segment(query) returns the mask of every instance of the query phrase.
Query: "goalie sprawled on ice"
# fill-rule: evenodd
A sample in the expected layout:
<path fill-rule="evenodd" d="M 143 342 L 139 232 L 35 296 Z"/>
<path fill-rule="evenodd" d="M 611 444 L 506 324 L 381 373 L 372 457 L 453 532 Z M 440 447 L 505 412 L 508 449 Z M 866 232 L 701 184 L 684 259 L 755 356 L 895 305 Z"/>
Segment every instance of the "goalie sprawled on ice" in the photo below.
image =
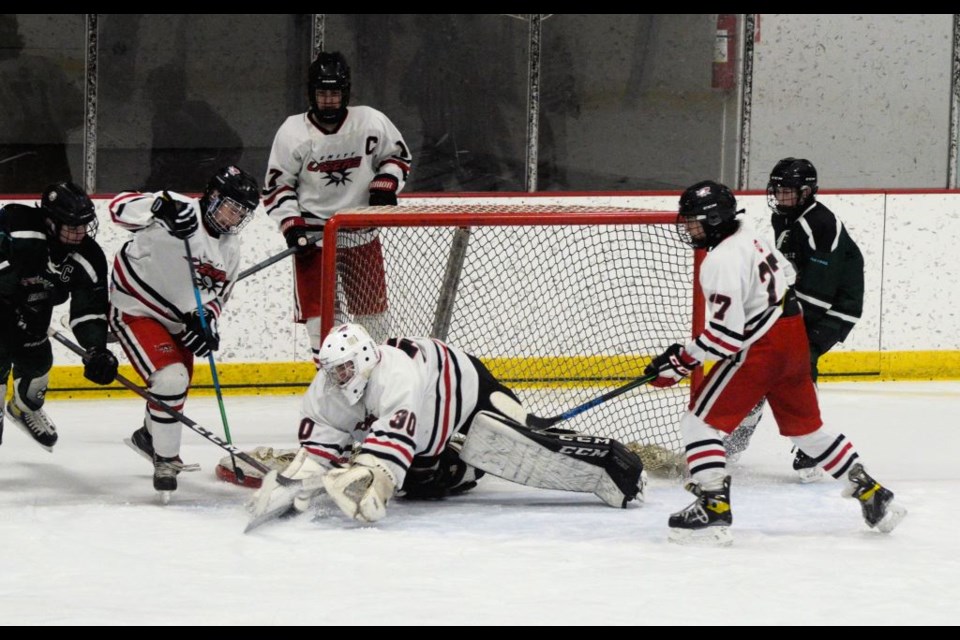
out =
<path fill-rule="evenodd" d="M 252 517 L 247 529 L 290 510 L 306 511 L 315 497 L 326 492 L 346 515 L 365 523 L 382 519 L 389 500 L 398 494 L 408 498 L 439 498 L 469 490 L 485 472 L 528 486 L 593 493 L 612 507 L 625 507 L 631 500 L 643 501 L 646 478 L 640 458 L 616 441 L 562 430 L 539 430 L 526 427 L 527 413 L 513 392 L 494 378 L 481 361 L 459 349 L 433 338 L 392 338 L 377 346 L 363 327 L 354 323 L 334 327 L 319 349 L 321 369 L 305 394 L 299 431 L 300 449 L 286 468 L 269 472 L 248 505 Z"/>

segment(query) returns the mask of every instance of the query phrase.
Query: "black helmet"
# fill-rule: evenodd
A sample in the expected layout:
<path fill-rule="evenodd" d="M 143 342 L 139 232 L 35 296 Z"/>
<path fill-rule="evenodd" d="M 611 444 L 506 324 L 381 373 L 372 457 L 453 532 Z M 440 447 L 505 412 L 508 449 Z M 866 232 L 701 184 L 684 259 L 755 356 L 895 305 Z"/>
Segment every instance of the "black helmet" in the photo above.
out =
<path fill-rule="evenodd" d="M 78 244 L 84 236 L 95 237 L 98 227 L 97 215 L 92 201 L 82 188 L 71 182 L 60 182 L 48 186 L 41 195 L 40 207 L 48 219 L 48 227 L 53 238 L 64 244 Z M 66 231 L 63 227 L 85 227 L 85 233 Z"/>
<path fill-rule="evenodd" d="M 308 74 L 308 96 L 312 111 L 318 119 L 324 122 L 336 122 L 341 119 L 346 110 L 349 101 L 351 84 L 349 67 L 344 56 L 338 52 L 321 52 L 310 66 Z M 320 109 L 317 103 L 316 92 L 320 90 L 341 90 L 341 100 L 339 109 Z"/>
<path fill-rule="evenodd" d="M 768 205 L 773 212 L 789 216 L 799 215 L 815 201 L 815 195 L 818 190 L 816 169 L 809 160 L 789 157 L 781 160 L 772 169 L 767 187 L 767 197 Z M 776 189 L 794 189 L 796 194 L 795 202 L 791 206 L 780 203 L 776 197 Z"/>
<path fill-rule="evenodd" d="M 255 210 L 260 202 L 260 191 L 256 179 L 236 166 L 230 165 L 219 170 L 210 180 L 201 197 L 204 221 L 208 229 L 216 233 L 237 234 L 252 218 Z"/>
<path fill-rule="evenodd" d="M 708 180 L 696 183 L 685 190 L 680 198 L 677 222 L 677 230 L 682 240 L 694 248 L 712 248 L 725 238 L 737 230 L 739 223 L 735 217 L 744 210 L 737 211 L 735 197 L 727 186 Z M 687 225 L 688 221 L 699 221 L 703 232 L 694 237 Z"/>

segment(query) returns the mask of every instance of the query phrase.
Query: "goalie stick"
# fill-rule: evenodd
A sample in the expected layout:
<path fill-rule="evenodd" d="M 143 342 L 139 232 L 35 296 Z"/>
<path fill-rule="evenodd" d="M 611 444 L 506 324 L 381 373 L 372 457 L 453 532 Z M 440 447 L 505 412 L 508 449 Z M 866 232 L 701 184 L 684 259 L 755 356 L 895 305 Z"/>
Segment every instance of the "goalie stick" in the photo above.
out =
<path fill-rule="evenodd" d="M 118 373 L 115 379 L 122 385 L 148 401 L 154 404 L 189 428 L 262 473 L 268 473 L 270 469 L 238 448 L 228 443 L 209 430 L 201 426 L 183 414 L 154 396 L 145 389 Z M 51 327 L 48 331 L 48 335 L 81 357 L 86 356 L 85 350 Z"/>
<path fill-rule="evenodd" d="M 528 413 L 526 420 L 526 426 L 535 429 L 546 429 L 580 414 L 611 399 L 617 397 L 646 384 L 657 378 L 657 374 L 650 374 L 635 379 L 626 384 L 621 386 L 587 402 L 570 409 L 563 413 L 552 417 L 543 417 Z"/>

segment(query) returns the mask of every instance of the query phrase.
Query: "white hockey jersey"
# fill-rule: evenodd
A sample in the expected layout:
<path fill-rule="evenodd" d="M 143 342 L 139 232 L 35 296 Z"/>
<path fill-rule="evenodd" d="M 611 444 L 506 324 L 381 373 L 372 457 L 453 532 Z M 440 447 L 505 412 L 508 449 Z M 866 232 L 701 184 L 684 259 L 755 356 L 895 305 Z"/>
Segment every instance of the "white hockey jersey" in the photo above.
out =
<path fill-rule="evenodd" d="M 702 362 L 708 359 L 721 359 L 735 355 L 763 336 L 782 314 L 782 306 L 786 292 L 795 283 L 796 273 L 792 265 L 768 240 L 760 237 L 748 223 L 741 221 L 740 228 L 709 251 L 701 265 L 699 281 L 706 303 L 705 330 L 685 346 L 686 351 Z"/>
<path fill-rule="evenodd" d="M 348 107 L 344 120 L 336 130 L 328 133 L 314 124 L 310 112 L 289 116 L 276 133 L 270 155 L 264 185 L 263 204 L 268 215 L 279 224 L 286 218 L 299 216 L 319 227 L 338 210 L 368 205 L 370 183 L 377 174 L 388 174 L 398 179 L 398 192 L 404 187 L 411 164 L 411 155 L 399 131 L 383 112 L 364 106 Z"/>
<path fill-rule="evenodd" d="M 111 304 L 124 313 L 157 319 L 173 335 L 184 331 L 183 317 L 197 308 L 184 241 L 174 236 L 152 216 L 151 206 L 159 193 L 124 192 L 115 197 L 108 205 L 112 220 L 121 227 L 134 232 L 133 238 L 125 243 L 115 257 L 110 290 Z M 201 221 L 198 229 L 189 239 L 196 280 L 202 303 L 218 317 L 233 288 L 239 268 L 241 243 L 239 235 L 223 234 L 218 238 L 211 235 Z M 168 192 L 174 200 L 192 203 L 198 216 L 202 216 L 199 200 L 177 193 Z"/>
<path fill-rule="evenodd" d="M 351 406 L 344 395 L 322 370 L 318 372 L 303 399 L 299 436 L 302 446 L 329 466 L 334 462 L 346 462 L 356 442 L 360 443 L 360 452 L 374 455 L 390 469 L 401 487 L 415 456 L 433 457 L 440 454 L 451 437 L 465 425 L 477 404 L 479 381 L 476 369 L 464 351 L 432 338 L 394 338 L 386 341 L 399 346 L 379 345 L 378 350 L 379 361 L 372 372 L 362 400 Z"/>

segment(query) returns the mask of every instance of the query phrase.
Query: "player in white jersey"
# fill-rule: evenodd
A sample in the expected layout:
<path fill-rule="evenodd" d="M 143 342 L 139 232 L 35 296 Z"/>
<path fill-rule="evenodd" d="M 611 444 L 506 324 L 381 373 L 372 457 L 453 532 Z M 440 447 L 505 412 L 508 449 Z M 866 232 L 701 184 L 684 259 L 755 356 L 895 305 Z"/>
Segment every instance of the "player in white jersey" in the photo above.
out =
<path fill-rule="evenodd" d="M 205 357 L 220 346 L 217 321 L 234 285 L 240 262 L 240 231 L 249 221 L 259 203 L 259 186 L 253 177 L 232 165 L 215 173 L 199 200 L 165 190 L 157 193 L 123 192 L 110 201 L 109 209 L 113 222 L 134 233 L 115 257 L 111 283 L 109 324 L 134 368 L 147 385 L 150 393 L 177 411 L 183 408 L 193 372 L 194 356 Z M 159 491 L 171 491 L 177 488 L 176 475 L 185 468 L 179 456 L 182 426 L 159 406 L 147 402 L 144 424 L 127 442 L 154 463 L 154 487 Z M 198 292 L 205 315 L 201 319 L 196 300 Z M 188 263 L 187 244 L 193 264 Z"/>
<path fill-rule="evenodd" d="M 307 112 L 288 117 L 276 133 L 268 163 L 263 194 L 265 210 L 277 222 L 289 247 L 303 247 L 294 259 L 295 280 L 296 322 L 305 323 L 315 364 L 321 339 L 320 304 L 321 259 L 319 246 L 307 241 L 308 235 L 320 232 L 328 219 L 339 210 L 364 206 L 397 205 L 397 195 L 405 185 L 411 166 L 411 155 L 399 131 L 385 114 L 368 106 L 348 106 L 351 86 L 350 70 L 343 54 L 322 52 L 310 66 L 308 76 L 308 95 L 311 107 Z M 339 255 L 338 271 L 344 283 L 347 310 L 359 323 L 367 325 L 380 340 L 386 337 L 384 326 L 387 300 L 381 243 L 375 229 L 360 230 Z M 351 286 L 352 273 L 368 272 L 363 281 L 375 283 L 362 292 Z"/>
<path fill-rule="evenodd" d="M 648 366 L 645 373 L 659 375 L 651 384 L 658 387 L 673 386 L 708 358 L 718 360 L 693 393 L 691 404 L 680 423 L 691 480 L 685 487 L 697 497 L 689 507 L 669 516 L 670 540 L 680 542 L 701 539 L 718 544 L 731 543 L 730 477 L 727 473 L 723 436 L 734 430 L 762 397 L 766 396 L 781 433 L 809 454 L 819 466 L 836 479 L 845 481 L 844 496 L 858 498 L 866 524 L 886 533 L 893 530 L 907 512 L 893 501 L 894 494 L 866 473 L 855 448 L 844 435 L 824 432 L 813 382 L 803 317 L 793 289 L 796 271 L 779 251 L 739 219 L 734 196 L 726 186 L 707 180 L 690 187 L 681 196 L 676 227 L 686 244 L 709 251 L 700 268 L 700 283 L 707 306 L 705 330 L 684 345 L 674 343 Z"/>
<path fill-rule="evenodd" d="M 398 491 L 408 498 L 438 498 L 467 491 L 486 472 L 530 486 L 595 493 L 611 506 L 622 507 L 642 493 L 645 478 L 640 459 L 615 441 L 558 430 L 549 433 L 526 428 L 527 414 L 514 392 L 495 379 L 480 360 L 460 349 L 433 338 L 392 338 L 378 346 L 361 325 L 347 324 L 334 327 L 320 346 L 320 370 L 303 398 L 299 429 L 300 451 L 286 469 L 269 471 L 248 507 L 256 519 L 293 508 L 304 511 L 318 494 L 326 491 L 347 516 L 369 523 L 384 517 L 386 504 Z M 470 451 L 471 465 L 464 461 Z"/>

